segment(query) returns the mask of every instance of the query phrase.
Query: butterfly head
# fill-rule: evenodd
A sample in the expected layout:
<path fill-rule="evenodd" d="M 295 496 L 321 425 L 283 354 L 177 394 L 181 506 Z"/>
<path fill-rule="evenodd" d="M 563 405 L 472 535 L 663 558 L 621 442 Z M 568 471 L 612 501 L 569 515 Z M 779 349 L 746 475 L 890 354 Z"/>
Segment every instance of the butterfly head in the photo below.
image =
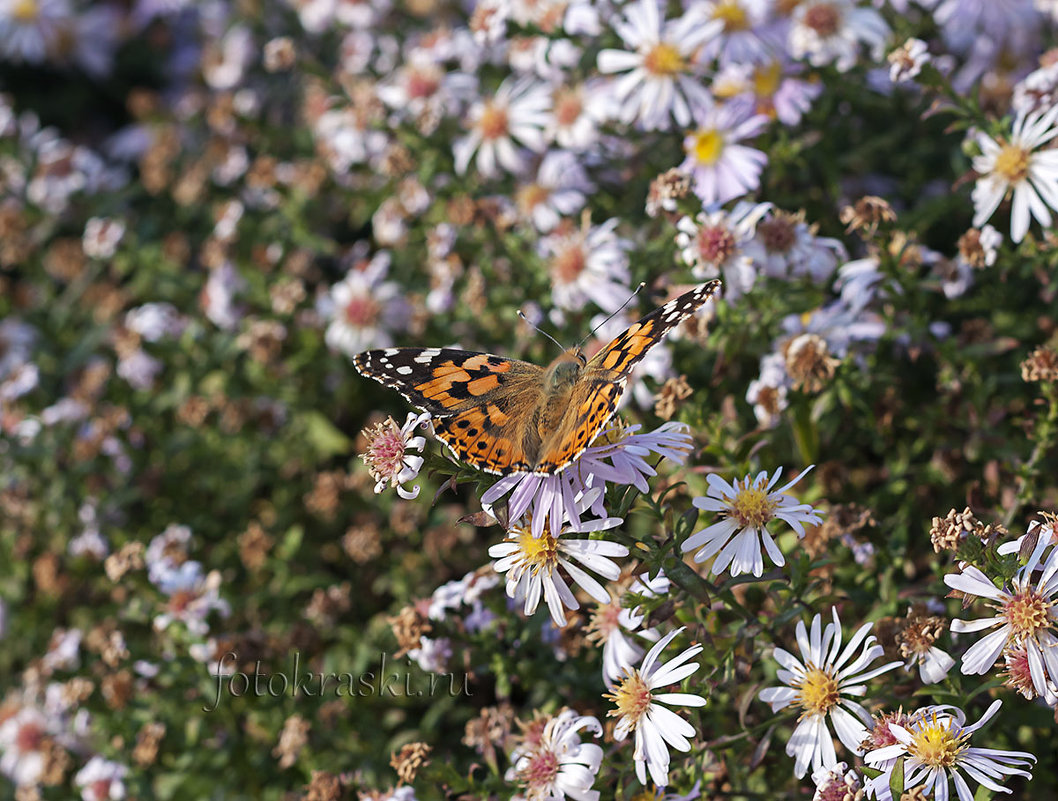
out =
<path fill-rule="evenodd" d="M 553 391 L 560 390 L 565 387 L 575 384 L 579 378 L 587 362 L 586 358 L 579 348 L 572 348 L 565 351 L 550 364 L 546 376 L 546 383 L 549 389 Z"/>

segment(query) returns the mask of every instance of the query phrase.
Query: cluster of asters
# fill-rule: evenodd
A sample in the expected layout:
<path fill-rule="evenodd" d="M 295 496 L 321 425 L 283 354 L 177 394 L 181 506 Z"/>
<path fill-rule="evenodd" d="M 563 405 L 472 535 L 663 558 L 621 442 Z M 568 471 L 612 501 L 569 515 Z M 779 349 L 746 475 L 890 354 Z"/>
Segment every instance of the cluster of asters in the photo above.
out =
<path fill-rule="evenodd" d="M 86 632 L 77 627 L 55 629 L 46 653 L 26 671 L 19 693 L 8 698 L 0 709 L 0 769 L 20 790 L 61 784 L 68 769 L 75 764 L 81 765 L 72 780 L 86 801 L 107 801 L 124 797 L 129 766 L 94 753 L 93 717 L 84 704 L 94 691 L 94 683 L 80 674 L 83 662 L 101 661 L 108 669 L 100 687 L 104 699 L 114 708 L 123 708 L 134 693 L 148 692 L 160 669 L 157 659 L 136 658 L 120 629 L 110 626 Z M 147 548 L 127 548 L 103 562 L 109 578 L 119 583 L 130 571 L 143 569 L 157 594 L 152 623 L 155 632 L 164 633 L 173 626 L 182 630 L 167 639 L 166 658 L 173 658 L 182 647 L 195 660 L 210 663 L 212 672 L 222 669 L 216 661 L 217 641 L 209 636 L 211 615 L 223 619 L 230 615 L 230 605 L 220 595 L 221 578 L 218 571 L 206 572 L 201 563 L 189 558 L 192 535 L 189 527 L 173 524 L 152 539 Z"/>
<path fill-rule="evenodd" d="M 911 611 L 898 638 L 902 660 L 876 664 L 886 650 L 871 633 L 874 623 L 863 623 L 846 642 L 836 606 L 825 626 L 822 614 L 796 624 L 796 654 L 776 645 L 773 651 L 779 685 L 762 690 L 758 696 L 776 713 L 789 708 L 799 713 L 786 747 L 798 779 L 811 773 L 822 801 L 862 789 L 877 799 L 890 798 L 893 773 L 899 763 L 904 788 L 946 797 L 952 786 L 962 801 L 972 798 L 967 776 L 993 791 L 1006 791 L 999 781 L 1006 776 L 1031 777 L 1032 753 L 971 746 L 971 735 L 996 714 L 1002 702 L 996 699 L 976 723 L 967 724 L 964 710 L 944 704 L 873 714 L 864 703 L 873 697 L 870 682 L 893 670 L 916 671 L 923 686 L 942 682 L 957 661 L 935 643 L 947 624 L 941 617 Z M 507 575 L 507 594 L 529 616 L 544 598 L 555 626 L 566 626 L 565 609 L 580 609 L 569 582 L 597 603 L 588 625 L 588 640 L 602 649 L 603 680 L 616 722 L 612 735 L 617 742 L 634 735 L 633 759 L 638 780 L 662 789 L 669 784 L 670 751 L 691 752 L 696 730 L 669 706 L 697 707 L 707 703 L 703 695 L 672 690 L 699 669 L 697 643 L 663 663 L 663 650 L 687 629 L 681 626 L 664 635 L 645 624 L 641 607 L 621 605 L 626 591 L 636 600 L 677 597 L 664 573 L 622 582 L 615 559 L 629 556 L 628 548 L 605 538 L 624 521 L 602 516 L 582 521 L 584 512 L 605 513 L 593 476 L 606 473 L 606 463 L 583 473 L 601 449 L 616 463 L 615 454 L 644 447 L 632 437 L 592 448 L 566 473 L 547 478 L 526 474 L 499 479 L 482 497 L 487 508 L 505 493 L 523 491 L 527 499 L 508 498 L 509 510 L 517 501 L 527 508 L 544 497 L 543 516 L 560 515 L 562 530 L 522 523 L 511 527 L 504 542 L 489 549 L 495 571 Z M 1032 523 L 1025 536 L 998 546 L 998 554 L 1032 551 L 1007 586 L 999 587 L 980 569 L 966 563 L 943 580 L 967 599 L 982 598 L 996 611 L 992 617 L 950 623 L 954 634 L 996 629 L 965 649 L 960 668 L 965 675 L 987 674 L 1003 656 L 1005 682 L 1027 698 L 1058 706 L 1058 615 L 1054 614 L 1058 585 L 1058 541 L 1053 521 Z M 764 556 L 780 568 L 786 561 L 767 525 L 780 520 L 803 538 L 806 526 L 822 522 L 817 510 L 786 493 L 808 471 L 777 487 L 782 469 L 730 482 L 710 473 L 708 495 L 693 499 L 694 507 L 717 515 L 717 521 L 686 538 L 680 547 L 698 562 L 709 562 L 709 574 L 763 576 Z M 597 718 L 566 711 L 539 721 L 543 729 L 513 750 L 507 778 L 524 789 L 526 798 L 600 798 L 593 786 L 603 761 L 598 746 L 583 742 L 579 732 L 602 734 Z M 431 604 L 431 617 L 443 617 L 443 609 L 479 604 L 482 582 L 469 576 L 438 589 Z M 371 449 L 363 457 L 377 477 L 405 475 L 408 466 L 398 458 L 385 465 Z M 574 500 L 567 506 L 562 493 L 546 488 L 551 477 L 569 487 Z M 637 486 L 646 476 L 638 473 L 600 479 Z M 835 738 L 866 770 L 839 761 Z M 611 580 L 609 589 L 584 569 Z M 590 540 L 575 536 L 584 531 L 596 532 Z M 668 457 L 682 462 L 680 452 Z"/>

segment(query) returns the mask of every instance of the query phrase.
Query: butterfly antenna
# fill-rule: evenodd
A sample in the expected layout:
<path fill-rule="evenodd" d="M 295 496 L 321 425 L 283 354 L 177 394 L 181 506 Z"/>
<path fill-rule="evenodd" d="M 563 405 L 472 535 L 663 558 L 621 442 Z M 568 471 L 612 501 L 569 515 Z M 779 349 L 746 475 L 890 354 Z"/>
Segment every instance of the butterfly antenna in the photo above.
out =
<path fill-rule="evenodd" d="M 602 327 L 614 317 L 626 308 L 629 304 L 645 286 L 645 282 L 641 282 L 630 295 L 623 304 L 590 332 L 578 345 L 578 349 Z"/>
<path fill-rule="evenodd" d="M 567 349 L 553 337 L 545 331 L 541 329 L 530 321 L 524 313 L 524 312 L 519 309 L 516 314 L 528 325 L 539 333 L 543 335 L 557 345 L 560 350 L 564 351 Z"/>

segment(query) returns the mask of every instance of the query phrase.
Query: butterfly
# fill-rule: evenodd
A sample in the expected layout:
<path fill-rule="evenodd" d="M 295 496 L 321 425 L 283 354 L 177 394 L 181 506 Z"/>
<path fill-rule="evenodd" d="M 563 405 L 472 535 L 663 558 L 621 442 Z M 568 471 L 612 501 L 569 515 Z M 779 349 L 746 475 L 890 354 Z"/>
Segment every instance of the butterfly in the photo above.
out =
<path fill-rule="evenodd" d="M 357 372 L 399 392 L 413 405 L 432 415 L 435 432 L 456 458 L 486 472 L 498 475 L 529 472 L 541 475 L 557 474 L 569 466 L 589 447 L 615 413 L 633 368 L 665 335 L 708 301 L 721 286 L 715 279 L 669 301 L 630 326 L 589 359 L 577 347 L 566 350 L 547 367 L 490 354 L 447 348 L 386 348 L 358 353 L 353 359 Z"/>

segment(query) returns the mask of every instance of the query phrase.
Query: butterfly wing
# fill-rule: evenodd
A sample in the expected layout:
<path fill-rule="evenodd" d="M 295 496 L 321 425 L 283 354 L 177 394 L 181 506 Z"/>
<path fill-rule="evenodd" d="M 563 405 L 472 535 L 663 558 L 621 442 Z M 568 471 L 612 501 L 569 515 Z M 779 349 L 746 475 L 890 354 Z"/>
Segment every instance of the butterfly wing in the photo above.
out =
<path fill-rule="evenodd" d="M 555 432 L 544 442 L 538 461 L 533 470 L 540 473 L 558 473 L 577 459 L 590 445 L 614 415 L 632 369 L 670 331 L 706 303 L 720 287 L 720 281 L 714 279 L 668 302 L 647 315 L 624 331 L 593 356 L 586 366 L 580 381 L 573 388 L 567 410 Z"/>
<path fill-rule="evenodd" d="M 435 432 L 457 458 L 487 472 L 501 474 L 530 470 L 532 456 L 526 453 L 524 433 L 542 395 L 544 370 L 539 366 L 490 354 L 444 348 L 389 348 L 359 353 L 352 360 L 358 372 L 400 392 L 406 400 L 432 415 Z"/>

